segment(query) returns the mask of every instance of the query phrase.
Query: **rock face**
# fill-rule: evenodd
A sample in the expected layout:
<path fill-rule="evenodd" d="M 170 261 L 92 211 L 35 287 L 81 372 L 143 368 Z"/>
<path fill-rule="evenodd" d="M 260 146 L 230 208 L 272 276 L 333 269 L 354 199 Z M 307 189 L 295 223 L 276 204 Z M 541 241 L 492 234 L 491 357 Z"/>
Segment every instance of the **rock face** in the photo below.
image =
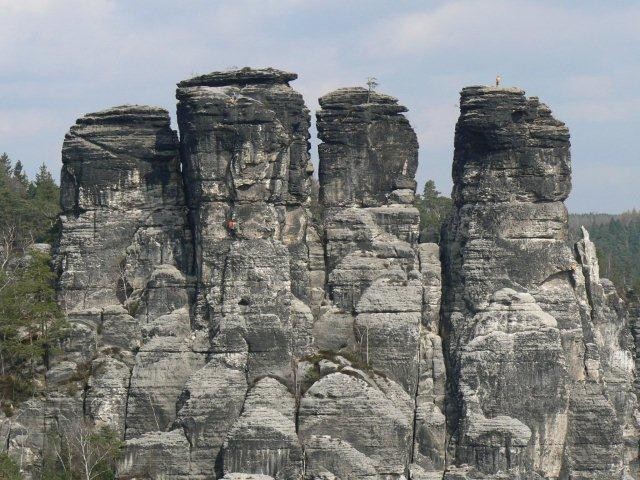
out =
<path fill-rule="evenodd" d="M 294 390 L 296 361 L 312 351 L 313 309 L 323 296 L 324 276 L 319 238 L 311 224 L 308 209 L 311 174 L 308 147 L 309 114 L 300 95 L 287 84 L 297 75 L 271 69 L 256 71 L 246 69 L 234 72 L 211 74 L 181 82 L 177 92 L 182 154 L 190 217 L 194 232 L 197 287 L 193 323 L 210 343 L 206 378 L 196 371 L 184 406 L 178 409 L 178 421 L 192 440 L 192 475 L 210 478 L 217 474 L 239 472 L 292 477 L 302 469 L 302 450 L 295 433 L 294 414 L 271 413 L 269 409 L 250 409 L 245 400 L 246 391 L 254 392 L 264 377 L 272 377 L 282 388 Z M 265 401 L 278 402 L 277 389 L 265 389 Z M 225 377 L 224 385 L 202 388 L 202 382 L 217 382 Z"/>
<path fill-rule="evenodd" d="M 64 140 L 61 190 L 62 232 L 56 262 L 60 270 L 59 299 L 71 325 L 71 335 L 53 370 L 70 363 L 77 370 L 72 378 L 49 382 L 47 420 L 58 423 L 82 413 L 97 424 L 110 426 L 127 438 L 165 427 L 174 419 L 173 397 L 182 390 L 184 371 L 179 370 L 199 361 L 188 345 L 189 309 L 192 288 L 188 276 L 192 253 L 180 167 L 177 134 L 170 128 L 168 112 L 154 107 L 123 106 L 88 115 L 78 120 Z M 78 393 L 70 398 L 65 394 L 71 381 Z"/>
<path fill-rule="evenodd" d="M 312 443 L 308 466 L 313 472 L 326 470 L 341 478 L 357 478 L 373 475 L 398 477 L 406 473 L 413 460 L 430 472 L 444 469 L 444 417 L 441 411 L 444 389 L 444 368 L 438 334 L 438 314 L 440 265 L 436 245 L 418 245 L 419 215 L 413 204 L 417 163 L 417 137 L 402 113 L 406 111 L 395 98 L 358 88 L 338 89 L 321 98 L 317 126 L 320 139 L 320 196 L 324 210 L 327 305 L 323 310 L 316 329 L 337 331 L 326 344 L 321 337 L 319 348 L 335 351 L 356 360 L 358 365 L 348 366 L 351 377 L 334 373 L 314 384 L 302 397 L 300 409 L 300 433 L 304 441 Z M 343 461 L 335 462 L 335 450 L 352 450 Z M 379 431 L 392 432 L 380 443 Z M 414 436 L 414 424 L 418 425 L 421 434 Z M 334 328 L 337 322 L 348 327 Z M 366 470 L 357 465 L 366 461 Z"/>
<path fill-rule="evenodd" d="M 323 143 L 318 147 L 321 158 L 320 167 L 321 198 L 324 206 L 377 206 L 387 204 L 392 193 L 400 196 L 405 193 L 409 196 L 407 203 L 411 203 L 416 184 L 414 178 L 417 167 L 418 145 L 416 135 L 402 113 L 408 111 L 395 98 L 361 88 L 343 88 L 325 95 L 319 101 L 322 108 L 318 113 L 318 134 Z M 408 190 L 410 192 L 395 192 L 398 190 Z"/>
<path fill-rule="evenodd" d="M 567 215 L 563 202 L 570 190 L 569 132 L 566 126 L 552 117 L 549 108 L 517 89 L 468 87 L 461 94 L 461 113 L 456 129 L 453 173 L 455 210 L 447 230 L 444 251 L 443 332 L 450 384 L 447 408 L 453 465 L 469 465 L 469 479 L 482 474 L 492 477 L 527 475 L 542 478 L 634 478 L 637 474 L 637 426 L 633 418 L 637 405 L 632 387 L 633 369 L 629 335 L 621 305 L 605 294 L 588 236 L 577 246 L 577 258 L 567 244 Z"/>
<path fill-rule="evenodd" d="M 632 311 L 633 303 L 628 311 L 610 281 L 599 276 L 599 268 L 594 244 L 590 241 L 588 231 L 583 227 L 583 239 L 576 243 L 576 253 L 585 277 L 587 294 L 589 301 L 594 331 L 594 342 L 597 348 L 605 392 L 614 409 L 616 420 L 622 428 L 623 452 L 623 463 L 630 465 L 623 470 L 630 476 L 639 475 L 638 452 L 640 433 L 637 387 L 634 383 L 637 379 L 637 344 L 633 336 L 637 333 L 637 324 Z"/>
<path fill-rule="evenodd" d="M 179 141 L 166 111 L 154 107 L 122 106 L 81 117 L 66 136 L 63 150 L 61 238 L 56 249 L 59 300 L 72 328 L 46 374 L 46 394 L 24 403 L 12 418 L 0 418 L 3 448 L 32 467 L 29 473 L 36 479 L 48 436 L 79 419 L 114 429 L 125 443 L 117 474 L 120 479 L 480 479 L 629 479 L 638 477 L 637 342 L 637 312 L 630 315 L 609 281 L 600 278 L 594 247 L 586 232 L 573 251 L 567 243 L 567 215 L 563 202 L 570 190 L 569 133 L 544 105 L 516 89 L 472 87 L 463 90 L 454 157 L 454 211 L 441 244 L 418 243 L 419 213 L 413 204 L 419 144 L 396 98 L 360 88 L 339 89 L 322 97 L 316 119 L 319 138 L 319 200 L 315 197 L 309 151 L 310 116 L 301 95 L 288 85 L 298 76 L 277 69 L 243 69 L 202 75 L 177 84 Z"/>

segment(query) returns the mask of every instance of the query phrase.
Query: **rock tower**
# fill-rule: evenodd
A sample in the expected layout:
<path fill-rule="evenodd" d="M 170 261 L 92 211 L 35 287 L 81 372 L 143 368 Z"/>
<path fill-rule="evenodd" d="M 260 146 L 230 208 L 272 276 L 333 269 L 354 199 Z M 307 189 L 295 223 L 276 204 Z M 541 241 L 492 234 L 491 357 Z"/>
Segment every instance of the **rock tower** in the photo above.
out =
<path fill-rule="evenodd" d="M 574 248 L 568 244 L 566 199 L 570 191 L 569 131 L 543 104 L 516 88 L 469 87 L 462 90 L 455 136 L 453 210 L 439 245 L 419 242 L 419 213 L 415 206 L 418 139 L 396 98 L 363 88 L 340 88 L 321 97 L 316 119 L 319 138 L 319 189 L 315 189 L 309 143 L 310 115 L 301 95 L 289 85 L 298 75 L 276 69 L 243 69 L 204 75 L 180 82 L 177 90 L 179 135 L 171 129 L 168 112 L 151 106 L 122 106 L 81 117 L 66 136 L 63 148 L 61 236 L 56 251 L 59 301 L 70 323 L 69 332 L 46 374 L 46 393 L 23 403 L 15 417 L 0 419 L 5 449 L 28 460 L 30 478 L 37 478 L 47 449 L 46 435 L 60 434 L 77 419 L 113 430 L 125 443 L 117 474 L 122 479 L 268 480 L 435 479 L 634 479 L 638 477 L 637 324 L 608 280 L 600 278 L 594 246 L 586 232 Z"/>

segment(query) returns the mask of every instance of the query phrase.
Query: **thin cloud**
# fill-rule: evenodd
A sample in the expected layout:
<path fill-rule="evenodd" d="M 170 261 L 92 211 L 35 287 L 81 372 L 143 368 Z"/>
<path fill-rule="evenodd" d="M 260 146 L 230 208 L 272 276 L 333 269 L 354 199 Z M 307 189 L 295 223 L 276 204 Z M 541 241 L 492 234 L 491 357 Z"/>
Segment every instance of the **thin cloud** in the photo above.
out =
<path fill-rule="evenodd" d="M 523 54 L 530 51 L 539 54 L 555 55 L 580 46 L 597 46 L 605 38 L 623 44 L 633 37 L 638 38 L 637 26 L 640 22 L 640 7 L 636 4 L 622 5 L 615 8 L 589 8 L 581 3 L 571 6 L 557 2 L 505 0 L 465 0 L 447 3 L 431 9 L 425 9 L 387 17 L 377 22 L 366 31 L 362 40 L 363 50 L 369 51 L 371 55 L 409 55 L 432 53 L 444 48 L 461 48 L 474 51 L 482 50 L 498 59 L 507 54 Z"/>
<path fill-rule="evenodd" d="M 55 114 L 52 112 L 47 112 L 40 109 L 31 109 L 27 110 L 19 109 L 0 109 L 0 145 L 9 143 L 14 140 L 23 140 L 32 139 L 39 134 L 45 131 L 55 120 Z"/>

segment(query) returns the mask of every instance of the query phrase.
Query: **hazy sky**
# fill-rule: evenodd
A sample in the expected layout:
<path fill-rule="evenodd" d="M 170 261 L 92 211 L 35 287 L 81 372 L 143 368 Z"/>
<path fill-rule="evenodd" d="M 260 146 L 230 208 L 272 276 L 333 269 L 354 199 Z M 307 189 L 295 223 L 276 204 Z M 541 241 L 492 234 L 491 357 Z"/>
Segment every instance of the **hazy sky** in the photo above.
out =
<path fill-rule="evenodd" d="M 549 105 L 557 118 L 566 122 L 572 134 L 573 191 L 568 202 L 570 210 L 617 212 L 640 205 L 640 1 L 480 0 L 442 1 L 360 0 L 181 0 L 0 0 L 0 150 L 23 162 L 31 175 L 42 161 L 58 172 L 62 140 L 71 123 L 85 113 L 124 103 L 162 105 L 175 115 L 175 83 L 192 75 L 238 66 L 272 66 L 297 72 L 300 78 L 291 85 L 303 93 L 312 112 L 317 108 L 317 97 L 337 87 L 363 85 L 367 76 L 377 76 L 381 91 L 394 95 L 409 108 L 408 116 L 420 139 L 419 183 L 434 177 L 440 190 L 449 193 L 454 126 L 458 111 L 458 93 L 464 85 L 491 83 L 499 72 L 507 85 L 519 86 Z"/>

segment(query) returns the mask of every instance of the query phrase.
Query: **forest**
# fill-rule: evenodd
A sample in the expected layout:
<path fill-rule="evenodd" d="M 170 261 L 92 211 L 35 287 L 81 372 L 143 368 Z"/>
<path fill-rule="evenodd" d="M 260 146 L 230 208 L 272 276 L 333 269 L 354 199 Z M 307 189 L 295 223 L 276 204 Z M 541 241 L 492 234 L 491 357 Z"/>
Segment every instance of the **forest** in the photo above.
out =
<path fill-rule="evenodd" d="M 0 158 L 0 405 L 5 414 L 10 414 L 14 402 L 34 394 L 39 385 L 38 379 L 44 371 L 50 348 L 62 332 L 64 320 L 55 300 L 54 277 L 51 267 L 50 245 L 54 239 L 57 226 L 59 188 L 44 163 L 32 181 L 27 177 L 20 162 L 13 163 L 5 153 Z"/>

